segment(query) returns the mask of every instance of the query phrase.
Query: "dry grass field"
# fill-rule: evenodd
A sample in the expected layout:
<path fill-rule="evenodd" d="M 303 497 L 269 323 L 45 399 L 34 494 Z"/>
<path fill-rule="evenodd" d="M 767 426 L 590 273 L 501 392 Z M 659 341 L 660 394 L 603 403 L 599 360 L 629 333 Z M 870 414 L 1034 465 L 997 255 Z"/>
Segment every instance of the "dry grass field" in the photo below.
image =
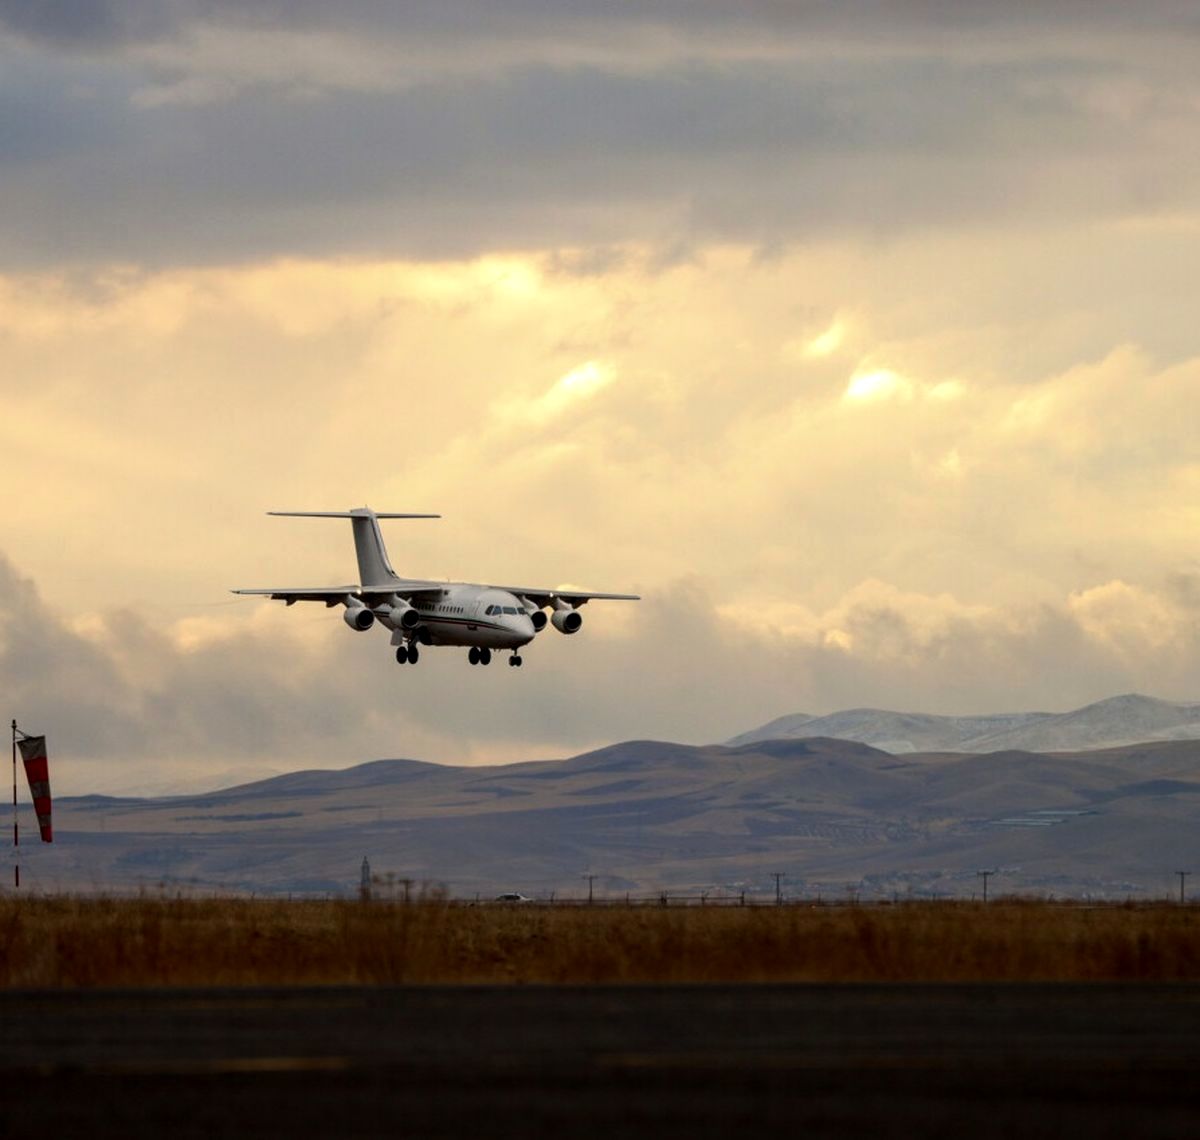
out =
<path fill-rule="evenodd" d="M 191 985 L 467 983 L 584 983 L 1193 980 L 1200 979 L 1200 909 L 1169 904 L 1092 906 L 1001 900 L 987 904 L 946 902 L 834 907 L 613 907 L 465 906 L 430 900 L 411 904 L 233 899 L 30 897 L 0 899 L 0 987 L 69 987 Z"/>

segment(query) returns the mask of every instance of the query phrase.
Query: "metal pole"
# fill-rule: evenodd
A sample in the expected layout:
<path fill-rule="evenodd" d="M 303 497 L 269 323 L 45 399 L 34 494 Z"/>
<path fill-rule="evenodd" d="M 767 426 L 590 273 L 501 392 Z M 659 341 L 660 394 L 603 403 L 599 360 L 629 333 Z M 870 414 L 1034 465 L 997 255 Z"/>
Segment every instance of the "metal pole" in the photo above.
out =
<path fill-rule="evenodd" d="M 1191 873 L 1188 871 L 1178 871 L 1175 873 L 1179 876 L 1180 882 L 1180 896 L 1179 900 L 1181 905 L 1185 903 L 1185 879 Z"/>
<path fill-rule="evenodd" d="M 782 905 L 781 880 L 784 874 L 781 872 L 775 872 L 773 875 L 775 879 L 776 890 L 775 893 L 775 899 L 776 905 Z"/>
<path fill-rule="evenodd" d="M 993 871 L 978 871 L 977 876 L 981 877 L 983 882 L 983 898 L 982 900 L 986 905 L 987 901 L 987 895 L 988 879 L 990 875 L 994 873 Z"/>

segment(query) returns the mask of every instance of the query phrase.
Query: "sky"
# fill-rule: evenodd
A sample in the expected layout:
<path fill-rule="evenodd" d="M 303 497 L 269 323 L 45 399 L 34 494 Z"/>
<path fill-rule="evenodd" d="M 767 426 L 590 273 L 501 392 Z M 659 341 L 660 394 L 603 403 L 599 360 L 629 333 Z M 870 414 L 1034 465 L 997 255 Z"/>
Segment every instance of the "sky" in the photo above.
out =
<path fill-rule="evenodd" d="M 257 0 L 0 0 L 0 684 L 22 729 L 49 733 L 57 794 L 165 792 L 214 787 L 277 772 L 400 757 L 469 765 L 561 757 L 623 739 L 717 742 L 780 715 L 869 706 L 948 714 L 1070 708 L 1125 691 L 1200 701 L 1200 17 L 1193 3 L 742 0 L 269 3 Z M 416 668 L 395 666 L 383 632 L 351 633 L 333 611 L 232 597 L 230 588 L 345 583 L 356 573 L 349 527 L 335 521 L 265 518 L 268 511 L 362 506 L 443 514 L 442 520 L 384 522 L 393 564 L 409 576 L 639 592 L 641 603 L 592 603 L 578 636 L 539 635 L 521 669 L 470 669 L 461 650 L 431 650 Z"/>

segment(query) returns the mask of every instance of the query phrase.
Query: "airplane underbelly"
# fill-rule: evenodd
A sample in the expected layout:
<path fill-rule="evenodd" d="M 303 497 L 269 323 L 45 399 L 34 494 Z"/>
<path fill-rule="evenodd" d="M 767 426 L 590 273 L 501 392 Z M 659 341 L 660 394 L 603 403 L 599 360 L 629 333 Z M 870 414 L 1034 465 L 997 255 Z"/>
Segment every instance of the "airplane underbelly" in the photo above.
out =
<path fill-rule="evenodd" d="M 447 621 L 427 617 L 422 624 L 428 635 L 430 644 L 445 646 L 477 646 L 495 649 L 518 648 L 529 640 L 516 631 L 497 627 L 483 622 Z"/>
<path fill-rule="evenodd" d="M 444 646 L 467 645 L 471 642 L 464 640 L 465 632 L 465 626 L 460 623 L 443 621 L 433 618 L 426 618 L 422 623 L 421 629 L 428 638 L 428 644 Z"/>

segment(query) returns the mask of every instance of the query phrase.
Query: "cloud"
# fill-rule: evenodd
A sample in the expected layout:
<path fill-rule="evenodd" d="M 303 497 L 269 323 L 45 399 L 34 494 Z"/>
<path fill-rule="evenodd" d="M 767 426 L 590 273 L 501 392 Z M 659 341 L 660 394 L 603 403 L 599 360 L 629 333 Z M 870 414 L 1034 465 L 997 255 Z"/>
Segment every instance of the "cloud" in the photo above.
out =
<path fill-rule="evenodd" d="M 969 3 L 853 6 L 672 0 L 659 4 L 461 0 L 424 4 L 99 1 L 0 5 L 0 477 L 7 486 L 5 541 L 21 567 L 0 572 L 5 675 L 25 715 L 53 724 L 66 774 L 82 788 L 207 778 L 230 766 L 345 764 L 386 754 L 473 761 L 555 755 L 626 735 L 716 740 L 783 713 L 875 703 L 945 712 L 1072 704 L 1132 688 L 1193 699 L 1200 487 L 1194 407 L 1200 371 L 1196 16 L 1179 5 Z M 267 508 L 341 509 L 366 502 L 380 509 L 441 511 L 442 522 L 386 524 L 395 562 L 405 573 L 642 592 L 637 607 L 589 607 L 581 637 L 540 639 L 525 670 L 460 673 L 452 654 L 399 673 L 379 638 L 351 636 L 334 613 L 231 600 L 229 587 L 346 581 L 355 572 L 350 538 L 338 524 L 262 518 Z"/>
<path fill-rule="evenodd" d="M 1114 228 L 1034 235 L 941 233 L 868 245 L 827 242 L 765 258 L 753 247 L 716 247 L 664 264 L 651 244 L 504 253 L 459 261 L 287 260 L 208 268 L 9 274 L 0 280 L 0 479 L 23 490 L 6 501 L 6 541 L 21 567 L 5 579 L 6 665 L 22 723 L 53 725 L 68 788 L 135 788 L 267 768 L 348 764 L 389 754 L 470 763 L 561 755 L 624 737 L 719 740 L 780 714 L 869 704 L 943 712 L 1070 706 L 1127 689 L 1193 698 L 1198 468 L 1194 459 L 1195 283 L 1175 266 L 1195 238 Z M 588 606 L 580 637 L 538 639 L 525 670 L 469 671 L 449 650 L 406 673 L 391 662 L 383 637 L 350 634 L 334 612 L 231 599 L 228 588 L 347 582 L 356 572 L 348 530 L 336 522 L 263 518 L 265 509 L 342 509 L 366 502 L 380 509 L 442 511 L 442 521 L 384 524 L 397 568 L 413 575 L 641 592 L 637 606 Z M 846 401 L 854 377 L 888 369 L 911 398 Z M 825 355 L 796 351 L 839 321 L 847 313 L 845 337 Z"/>
<path fill-rule="evenodd" d="M 698 742 L 721 739 L 786 711 L 825 711 L 864 703 L 941 713 L 1072 705 L 1133 687 L 1186 697 L 1200 659 L 1200 614 L 1182 609 L 1169 590 L 1111 581 L 1044 607 L 971 606 L 949 595 L 921 595 L 878 581 L 861 583 L 823 614 L 794 607 L 714 603 L 711 584 L 698 577 L 669 583 L 639 604 L 635 622 L 609 620 L 613 606 L 589 605 L 583 633 L 571 639 L 547 632 L 527 652 L 529 666 L 522 671 L 469 669 L 461 651 L 431 649 L 417 668 L 397 668 L 382 636 L 352 634 L 327 610 L 254 603 L 240 613 L 154 625 L 137 613 L 116 610 L 69 616 L 46 605 L 33 585 L 4 560 L 0 564 L 0 675 L 22 728 L 50 735 L 59 795 L 101 791 L 140 794 L 228 784 L 279 769 L 341 767 L 389 755 L 481 764 L 565 755 L 623 738 L 652 737 Z"/>
<path fill-rule="evenodd" d="M 850 379 L 843 397 L 846 401 L 862 403 L 893 400 L 911 400 L 915 392 L 912 383 L 904 377 L 889 369 L 874 369 L 869 371 L 857 373 Z"/>
<path fill-rule="evenodd" d="M 614 382 L 615 376 L 611 368 L 598 361 L 586 361 L 565 373 L 547 390 L 539 396 L 523 402 L 518 402 L 508 398 L 495 409 L 501 421 L 510 425 L 529 425 L 542 426 L 578 408 Z"/>
<path fill-rule="evenodd" d="M 172 0 L 40 0 L 36 3 L 23 3 L 19 0 L 6 0 L 0 6 L 0 27 L 39 43 L 74 50 L 85 48 L 112 48 L 134 41 L 156 38 L 177 31 L 189 5 Z"/>
<path fill-rule="evenodd" d="M 290 6 L 285 21 L 275 5 L 113 3 L 9 5 L 2 17 L 13 34 L 0 40 L 0 87 L 15 139 L 2 172 L 7 224 L 0 223 L 0 259 L 10 267 L 115 262 L 151 265 L 328 256 L 462 257 L 499 249 L 539 249 L 638 241 L 669 249 L 730 241 L 773 249 L 834 234 L 892 235 L 945 226 L 1047 225 L 1082 219 L 1192 217 L 1200 171 L 1195 120 L 1196 76 L 1178 46 L 1195 25 L 1167 6 L 1156 24 L 1103 5 L 1000 16 L 977 7 L 950 12 L 873 10 L 864 22 L 814 6 L 669 4 L 648 10 L 589 5 L 338 6 L 336 19 L 318 6 Z"/>
<path fill-rule="evenodd" d="M 34 5 L 9 0 L 0 6 L 0 25 L 45 43 L 73 50 L 89 44 L 100 49 L 186 35 L 198 28 L 256 29 L 282 32 L 297 29 L 309 34 L 338 32 L 354 39 L 378 39 L 393 45 L 409 41 L 461 52 L 490 45 L 493 58 L 509 61 L 513 52 L 544 53 L 553 48 L 569 59 L 572 53 L 625 51 L 650 60 L 672 52 L 737 56 L 751 50 L 790 51 L 805 36 L 814 55 L 827 53 L 831 47 L 903 55 L 926 49 L 932 33 L 944 49 L 974 45 L 978 54 L 986 54 L 992 34 L 1005 34 L 999 50 L 1063 52 L 1065 45 L 1086 56 L 1090 43 L 1079 41 L 1081 27 L 1101 42 L 1120 38 L 1129 46 L 1166 34 L 1185 42 L 1196 35 L 1199 24 L 1189 8 L 1168 2 L 1149 4 L 1134 12 L 1123 3 L 1074 0 L 1015 11 L 979 0 L 912 5 L 865 4 L 852 11 L 810 0 L 781 5 L 771 0 L 747 0 L 733 8 L 719 0 L 664 0 L 651 6 L 555 0 L 517 0 L 499 7 L 482 0 L 447 0 L 435 6 L 408 2 L 381 5 L 375 0 L 346 0 L 334 11 L 314 0 L 293 0 L 284 19 L 274 0 L 46 0 Z"/>
<path fill-rule="evenodd" d="M 962 242 L 919 239 L 884 252 L 815 247 L 765 264 L 734 248 L 661 270 L 647 249 L 630 246 L 604 273 L 563 273 L 560 260 L 513 254 L 464 262 L 282 262 L 243 268 L 0 278 L 2 474 L 26 487 L 9 505 L 8 526 L 51 597 L 72 596 L 85 566 L 90 594 L 138 607 L 217 599 L 230 586 L 349 576 L 348 546 L 327 531 L 260 519 L 265 509 L 350 506 L 442 511 L 446 523 L 403 528 L 403 561 L 413 572 L 508 581 L 567 580 L 626 590 L 700 569 L 741 592 L 843 592 L 872 575 L 934 593 L 947 589 L 974 597 L 1060 596 L 1095 583 L 1079 579 L 1081 554 L 1100 576 L 1142 579 L 1177 569 L 1194 550 L 1196 478 L 1190 413 L 1197 360 L 1158 360 L 1193 322 L 1186 284 L 1168 281 L 1155 319 L 1139 322 L 1148 347 L 1111 347 L 1128 307 L 1101 274 L 1094 296 L 1074 277 L 1038 300 L 1044 314 L 1035 337 L 1019 303 L 1048 246 L 1044 240 L 994 253 L 1004 275 L 963 284 L 952 309 L 925 277 L 959 256 Z M 829 325 L 851 296 L 856 299 L 854 331 L 835 354 L 797 358 L 785 346 Z M 846 386 L 885 367 L 912 399 L 845 401 Z M 864 264 L 878 271 L 864 289 Z"/>

